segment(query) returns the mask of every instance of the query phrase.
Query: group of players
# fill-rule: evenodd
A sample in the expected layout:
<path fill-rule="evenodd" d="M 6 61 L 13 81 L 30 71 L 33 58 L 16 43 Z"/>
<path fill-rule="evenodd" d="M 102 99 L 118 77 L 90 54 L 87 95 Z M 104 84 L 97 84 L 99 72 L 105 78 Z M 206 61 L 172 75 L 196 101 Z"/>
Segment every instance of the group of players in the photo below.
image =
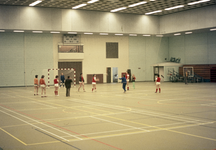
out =
<path fill-rule="evenodd" d="M 58 93 L 59 86 L 60 84 L 60 87 L 65 85 L 66 89 L 66 96 L 70 96 L 70 91 L 72 80 L 69 75 L 66 81 L 63 73 L 62 73 L 60 77 L 61 83 L 59 83 L 59 77 L 57 74 L 54 80 L 54 84 L 55 90 L 54 89 L 55 96 L 59 96 L 59 91 Z M 38 75 L 35 75 L 34 82 L 34 94 L 35 96 L 38 95 L 38 88 L 41 87 L 41 97 L 47 97 L 46 94 L 46 84 L 44 79 L 44 75 L 42 75 L 38 83 Z M 127 86 L 127 90 L 129 90 L 129 80 L 130 76 L 128 72 L 125 73 L 122 78 L 120 78 L 118 79 L 122 80 L 122 87 L 124 91 L 124 94 L 126 91 L 126 84 Z M 155 81 L 156 88 L 156 92 L 155 92 L 156 94 L 159 88 L 159 93 L 161 92 L 160 83 L 161 79 L 159 75 L 158 76 Z M 80 87 L 79 85 L 78 92 L 82 86 L 85 93 L 84 82 L 84 78 L 82 73 L 80 74 L 79 83 Z M 95 74 L 94 73 L 92 80 L 92 92 L 95 90 L 96 93 L 96 82 L 100 80 L 98 79 L 97 79 Z M 133 87 L 135 90 L 135 82 L 136 78 L 134 74 L 132 76 Z"/>

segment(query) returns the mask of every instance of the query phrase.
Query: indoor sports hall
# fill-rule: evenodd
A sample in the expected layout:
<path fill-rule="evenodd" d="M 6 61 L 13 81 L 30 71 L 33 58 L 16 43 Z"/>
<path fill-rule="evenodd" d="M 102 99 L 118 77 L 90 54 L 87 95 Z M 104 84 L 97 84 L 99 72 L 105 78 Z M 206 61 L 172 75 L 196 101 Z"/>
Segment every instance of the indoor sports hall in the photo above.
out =
<path fill-rule="evenodd" d="M 0 102 L 0 150 L 116 150 L 216 150 L 216 144 L 216 16 L 216 0 L 148 0 L 144 1 L 136 0 L 69 0 L 0 0 L 0 7 Z"/>

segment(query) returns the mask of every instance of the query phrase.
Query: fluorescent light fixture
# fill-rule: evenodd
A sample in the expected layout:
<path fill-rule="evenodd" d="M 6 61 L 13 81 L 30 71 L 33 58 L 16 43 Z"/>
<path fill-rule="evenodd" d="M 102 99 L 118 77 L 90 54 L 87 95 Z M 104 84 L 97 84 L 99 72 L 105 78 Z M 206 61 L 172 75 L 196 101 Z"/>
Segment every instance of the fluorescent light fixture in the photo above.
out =
<path fill-rule="evenodd" d="M 149 0 L 152 1 L 156 1 L 154 0 Z"/>
<path fill-rule="evenodd" d="M 163 37 L 163 35 L 156 35 L 156 37 Z"/>
<path fill-rule="evenodd" d="M 77 34 L 77 32 L 68 32 L 68 34 Z"/>
<path fill-rule="evenodd" d="M 25 32 L 22 30 L 15 30 L 12 32 Z"/>
<path fill-rule="evenodd" d="M 209 0 L 199 0 L 201 1 L 197 1 L 189 3 L 187 4 L 189 5 L 193 5 L 201 3 L 211 1 Z"/>
<path fill-rule="evenodd" d="M 122 10 L 127 9 L 127 7 L 122 7 L 120 8 L 116 8 L 118 9 L 111 10 L 111 12 L 116 12 Z"/>
<path fill-rule="evenodd" d="M 171 8 L 167 8 L 164 10 L 170 10 L 180 8 L 184 7 L 184 5 L 177 5 L 179 6 L 169 7 Z"/>
<path fill-rule="evenodd" d="M 43 33 L 43 31 L 31 31 L 34 33 Z"/>
<path fill-rule="evenodd" d="M 185 32 L 185 34 L 192 34 L 192 32 Z"/>
<path fill-rule="evenodd" d="M 100 35 L 108 35 L 108 33 L 100 33 Z"/>
<path fill-rule="evenodd" d="M 152 35 L 142 35 L 148 37 Z"/>
<path fill-rule="evenodd" d="M 57 34 L 61 32 L 51 31 L 50 33 Z"/>
<path fill-rule="evenodd" d="M 34 2 L 29 5 L 30 6 L 34 6 L 42 2 L 41 0 L 38 0 Z"/>
<path fill-rule="evenodd" d="M 133 7 L 147 3 L 146 1 L 142 1 L 142 2 L 137 3 L 127 6 L 129 7 Z"/>
<path fill-rule="evenodd" d="M 173 34 L 176 36 L 181 35 L 181 33 L 175 33 L 177 34 Z"/>
<path fill-rule="evenodd" d="M 92 0 L 87 2 L 88 3 L 94 3 L 100 0 Z"/>
<path fill-rule="evenodd" d="M 77 9 L 81 7 L 88 5 L 86 4 L 81 4 L 79 5 L 78 5 L 74 7 L 71 8 L 73 9 Z"/>
<path fill-rule="evenodd" d="M 5 30 L 0 30 L 0 32 L 5 32 Z"/>
<path fill-rule="evenodd" d="M 120 36 L 124 35 L 122 34 L 116 34 L 114 35 Z"/>
<path fill-rule="evenodd" d="M 162 12 L 162 10 L 156 10 L 158 11 L 148 12 L 150 13 L 145 13 L 145 15 L 147 15 L 157 13 Z"/>
<path fill-rule="evenodd" d="M 85 33 L 83 34 L 87 34 L 90 35 L 94 33 Z"/>
<path fill-rule="evenodd" d="M 212 28 L 214 29 L 210 29 L 210 31 L 216 31 L 216 28 Z"/>
<path fill-rule="evenodd" d="M 137 36 L 137 34 L 129 34 L 129 36 Z"/>

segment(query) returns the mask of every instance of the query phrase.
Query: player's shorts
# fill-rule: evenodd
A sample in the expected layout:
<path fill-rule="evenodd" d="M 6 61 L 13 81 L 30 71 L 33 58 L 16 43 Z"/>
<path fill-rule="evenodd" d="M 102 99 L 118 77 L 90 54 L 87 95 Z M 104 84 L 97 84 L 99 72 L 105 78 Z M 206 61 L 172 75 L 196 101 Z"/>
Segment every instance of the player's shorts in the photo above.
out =
<path fill-rule="evenodd" d="M 96 82 L 92 82 L 92 84 L 96 84 Z"/>
<path fill-rule="evenodd" d="M 129 79 L 127 79 L 127 82 L 129 82 Z"/>
<path fill-rule="evenodd" d="M 160 85 L 160 82 L 156 82 L 156 85 Z"/>
<path fill-rule="evenodd" d="M 33 85 L 36 87 L 39 85 L 35 84 Z"/>
<path fill-rule="evenodd" d="M 46 86 L 44 84 L 39 86 L 41 86 L 43 88 Z"/>
<path fill-rule="evenodd" d="M 59 84 L 58 83 L 53 85 L 56 87 L 59 87 Z"/>
<path fill-rule="evenodd" d="M 61 83 L 64 83 L 64 80 L 61 80 Z"/>
<path fill-rule="evenodd" d="M 79 81 L 79 83 L 85 83 L 83 81 Z"/>

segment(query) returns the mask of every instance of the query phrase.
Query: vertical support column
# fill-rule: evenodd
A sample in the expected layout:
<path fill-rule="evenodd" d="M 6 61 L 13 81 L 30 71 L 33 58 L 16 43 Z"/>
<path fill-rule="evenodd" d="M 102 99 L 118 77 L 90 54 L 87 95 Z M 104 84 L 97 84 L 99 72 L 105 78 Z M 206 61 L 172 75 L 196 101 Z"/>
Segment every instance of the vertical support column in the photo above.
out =
<path fill-rule="evenodd" d="M 50 86 L 50 76 L 49 71 L 52 69 L 48 69 L 48 89 Z"/>
<path fill-rule="evenodd" d="M 73 67 L 74 73 L 74 87 L 76 87 L 76 71 Z"/>

